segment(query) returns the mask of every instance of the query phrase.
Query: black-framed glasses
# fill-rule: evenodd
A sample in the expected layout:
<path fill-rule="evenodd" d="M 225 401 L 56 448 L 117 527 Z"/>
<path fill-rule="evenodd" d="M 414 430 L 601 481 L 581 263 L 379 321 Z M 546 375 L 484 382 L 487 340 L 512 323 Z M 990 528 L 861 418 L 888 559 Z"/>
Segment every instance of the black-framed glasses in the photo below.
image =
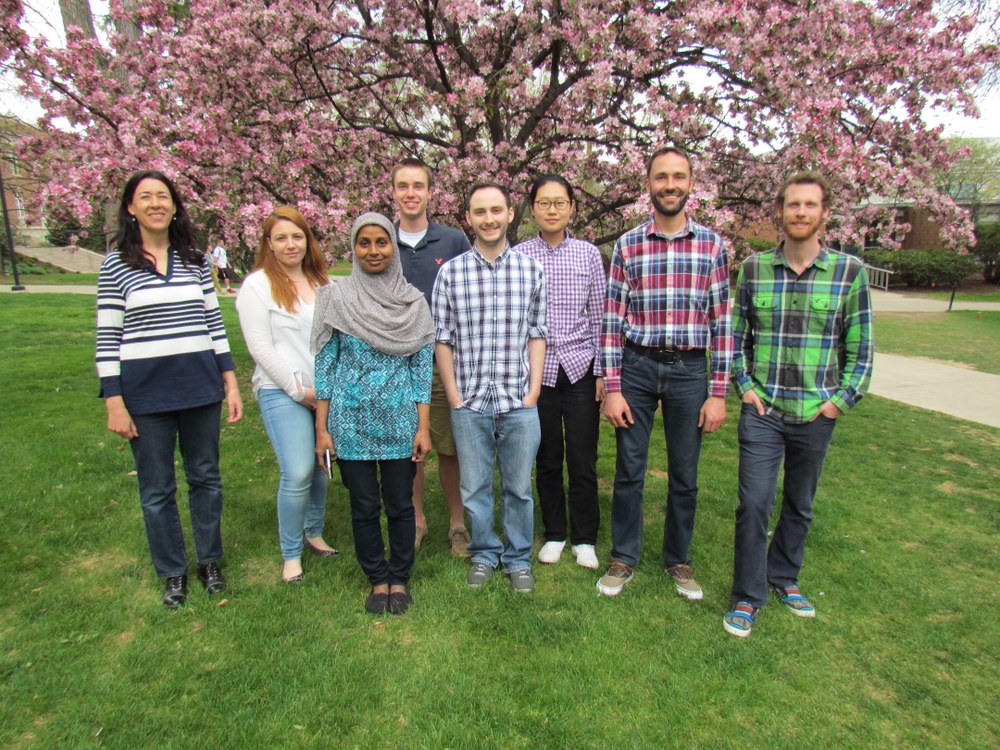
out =
<path fill-rule="evenodd" d="M 552 207 L 555 207 L 556 209 L 561 211 L 567 209 L 572 203 L 567 199 L 550 200 L 544 199 L 534 201 L 534 206 L 543 211 L 547 210 Z"/>

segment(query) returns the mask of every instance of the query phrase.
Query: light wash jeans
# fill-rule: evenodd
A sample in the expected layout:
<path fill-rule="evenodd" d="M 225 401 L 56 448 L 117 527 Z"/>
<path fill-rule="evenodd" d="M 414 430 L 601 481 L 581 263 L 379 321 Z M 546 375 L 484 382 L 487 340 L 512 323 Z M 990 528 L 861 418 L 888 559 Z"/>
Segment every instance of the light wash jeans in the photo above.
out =
<path fill-rule="evenodd" d="M 491 411 L 479 413 L 463 407 L 451 411 L 452 425 L 458 452 L 462 501 L 470 521 L 471 541 L 468 550 L 474 562 L 484 562 L 494 567 L 499 564 L 507 574 L 529 568 L 533 539 L 533 500 L 531 488 L 532 467 L 541 438 L 537 408 L 523 408 L 497 414 Z M 501 518 L 505 541 L 501 542 L 494 529 L 494 498 L 493 493 L 494 471 L 498 464 L 500 472 L 501 488 Z"/>
<path fill-rule="evenodd" d="M 295 401 L 282 390 L 273 388 L 261 388 L 257 396 L 264 426 L 278 460 L 280 475 L 277 497 L 277 510 L 280 544 L 283 560 L 300 559 L 303 548 L 303 531 L 310 539 L 323 534 L 327 485 L 326 472 L 316 463 L 314 419 L 313 412 Z"/>

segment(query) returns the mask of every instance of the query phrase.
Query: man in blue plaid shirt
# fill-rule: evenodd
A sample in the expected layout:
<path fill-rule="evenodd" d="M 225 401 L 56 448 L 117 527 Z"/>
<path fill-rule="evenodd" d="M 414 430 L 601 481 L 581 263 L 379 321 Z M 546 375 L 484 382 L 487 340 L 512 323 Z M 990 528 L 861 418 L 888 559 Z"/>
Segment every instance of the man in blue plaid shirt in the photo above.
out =
<path fill-rule="evenodd" d="M 492 182 L 473 186 L 467 202 L 467 219 L 477 239 L 471 250 L 443 264 L 435 283 L 432 304 L 435 327 L 435 354 L 449 404 L 460 467 L 462 499 L 470 522 L 472 540 L 467 549 L 473 561 L 466 583 L 475 589 L 488 581 L 497 567 L 502 566 L 516 592 L 531 592 L 535 587 L 529 564 L 534 532 L 531 474 L 541 435 L 536 405 L 540 393 L 545 347 L 545 293 L 541 265 L 529 257 L 512 251 L 505 236 L 514 212 L 506 189 Z M 494 529 L 493 473 L 498 462 L 502 488 L 502 520 L 505 542 L 501 542 Z"/>

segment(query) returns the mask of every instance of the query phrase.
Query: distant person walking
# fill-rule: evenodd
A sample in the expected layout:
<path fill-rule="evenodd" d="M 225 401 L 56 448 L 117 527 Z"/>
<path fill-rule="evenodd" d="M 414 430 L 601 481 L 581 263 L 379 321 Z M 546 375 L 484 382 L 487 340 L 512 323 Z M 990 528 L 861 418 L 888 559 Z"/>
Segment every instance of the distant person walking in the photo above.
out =
<path fill-rule="evenodd" d="M 822 243 L 822 232 L 830 213 L 831 195 L 827 180 L 817 172 L 802 172 L 789 177 L 776 194 L 776 212 L 785 239 L 774 249 L 746 258 L 739 274 L 733 315 L 735 346 L 732 381 L 743 402 L 739 422 L 739 504 L 736 514 L 732 610 L 722 619 L 725 631 L 739 637 L 749 637 L 759 610 L 766 604 L 768 585 L 789 611 L 802 618 L 815 618 L 815 607 L 797 586 L 812 515 L 812 506 L 825 457 L 838 418 L 861 399 L 869 384 L 873 361 L 872 316 L 869 289 L 863 264 L 858 258 L 833 251 Z M 768 531 L 781 465 L 785 467 L 779 519 L 768 544 Z"/>
<path fill-rule="evenodd" d="M 96 364 L 111 431 L 129 440 L 136 466 L 142 511 L 153 565 L 158 575 L 167 580 L 161 603 L 174 608 L 187 602 L 188 561 L 176 499 L 175 450 L 179 444 L 186 479 L 199 580 L 210 595 L 226 590 L 227 583 L 219 564 L 223 554 L 221 527 L 223 499 L 219 465 L 220 413 L 223 400 L 227 405 L 229 424 L 242 418 L 243 408 L 218 302 L 203 253 L 195 245 L 191 222 L 173 183 L 159 171 L 145 171 L 134 174 L 125 185 L 119 209 L 115 248 L 103 261 L 98 279 Z"/>
<path fill-rule="evenodd" d="M 210 242 L 204 254 L 207 266 L 210 270 L 212 281 L 217 295 L 221 295 L 223 292 L 222 286 L 220 285 L 217 271 L 215 267 L 211 244 Z"/>
<path fill-rule="evenodd" d="M 228 255 L 226 249 L 220 244 L 216 244 L 213 248 L 211 252 L 212 259 L 217 277 L 222 282 L 227 293 L 236 293 L 231 287 L 232 270 L 228 262 Z"/>

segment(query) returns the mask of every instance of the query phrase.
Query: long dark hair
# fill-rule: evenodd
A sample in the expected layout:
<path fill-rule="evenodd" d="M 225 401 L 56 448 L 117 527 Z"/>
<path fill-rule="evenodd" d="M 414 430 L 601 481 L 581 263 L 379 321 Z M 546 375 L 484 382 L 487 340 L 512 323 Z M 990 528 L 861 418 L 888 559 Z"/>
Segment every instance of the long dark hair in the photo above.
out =
<path fill-rule="evenodd" d="M 118 213 L 118 228 L 114 240 L 114 244 L 124 262 L 134 269 L 148 268 L 152 265 L 148 256 L 144 255 L 140 227 L 128 210 L 140 182 L 145 179 L 153 179 L 162 182 L 168 189 L 175 208 L 175 214 L 170 224 L 168 234 L 171 247 L 178 253 L 183 263 L 200 267 L 206 263 L 203 253 L 197 249 L 191 220 L 172 181 L 159 170 L 144 170 L 133 174 L 125 184 Z"/>

